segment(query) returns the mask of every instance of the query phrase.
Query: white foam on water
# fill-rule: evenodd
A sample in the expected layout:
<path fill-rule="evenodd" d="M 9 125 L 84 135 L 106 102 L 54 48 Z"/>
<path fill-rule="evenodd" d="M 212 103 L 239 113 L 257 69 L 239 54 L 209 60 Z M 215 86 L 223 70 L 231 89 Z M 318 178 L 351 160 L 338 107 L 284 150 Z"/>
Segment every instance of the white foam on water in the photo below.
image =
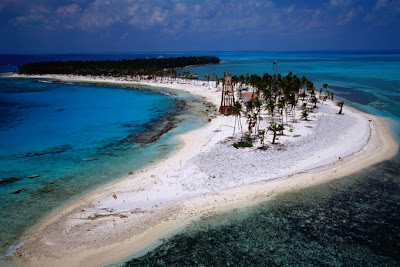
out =
<path fill-rule="evenodd" d="M 0 259 L 2 259 L 10 256 L 18 250 L 26 241 L 26 240 L 23 241 L 15 245 L 11 245 L 10 248 L 9 246 L 3 255 L 1 253 L 0 255 Z"/>
<path fill-rule="evenodd" d="M 54 81 L 46 80 L 39 80 L 40 83 L 54 83 Z"/>

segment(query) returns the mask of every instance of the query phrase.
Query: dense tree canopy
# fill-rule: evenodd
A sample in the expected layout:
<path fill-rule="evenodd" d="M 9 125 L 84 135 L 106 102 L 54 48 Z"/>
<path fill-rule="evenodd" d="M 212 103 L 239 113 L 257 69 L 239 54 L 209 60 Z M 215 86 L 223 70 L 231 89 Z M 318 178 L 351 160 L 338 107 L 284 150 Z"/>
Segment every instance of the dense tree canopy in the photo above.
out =
<path fill-rule="evenodd" d="M 156 58 L 148 59 L 122 60 L 118 61 L 83 61 L 51 62 L 30 63 L 19 66 L 19 72 L 22 74 L 66 74 L 89 75 L 157 75 L 167 70 L 172 70 L 177 68 L 181 68 L 192 65 L 211 64 L 216 64 L 220 62 L 219 57 L 204 56 L 199 57 L 180 57 L 172 58 L 154 59 Z"/>

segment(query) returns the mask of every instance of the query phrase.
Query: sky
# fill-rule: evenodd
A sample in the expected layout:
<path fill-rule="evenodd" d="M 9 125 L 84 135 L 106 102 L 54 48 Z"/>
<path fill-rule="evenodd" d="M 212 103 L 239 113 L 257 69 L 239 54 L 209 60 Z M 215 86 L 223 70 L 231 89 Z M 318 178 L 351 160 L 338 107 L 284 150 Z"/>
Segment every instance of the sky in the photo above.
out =
<path fill-rule="evenodd" d="M 385 50 L 400 49 L 400 0 L 267 0 L 263 1 L 253 0 L 241 1 L 235 0 L 73 0 L 0 0 L 0 32 L 1 36 L 0 53 L 78 53 L 129 52 L 198 51 L 299 50 Z"/>

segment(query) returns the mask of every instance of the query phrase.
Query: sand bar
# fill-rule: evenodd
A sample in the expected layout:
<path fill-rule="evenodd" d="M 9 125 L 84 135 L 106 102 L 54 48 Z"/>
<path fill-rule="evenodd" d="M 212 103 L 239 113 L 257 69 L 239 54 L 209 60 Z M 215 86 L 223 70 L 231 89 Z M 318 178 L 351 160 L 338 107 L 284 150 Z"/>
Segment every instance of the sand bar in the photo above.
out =
<path fill-rule="evenodd" d="M 292 123 L 289 130 L 285 131 L 285 136 L 281 136 L 277 145 L 270 145 L 267 150 L 238 150 L 232 147 L 233 117 L 218 116 L 202 128 L 180 135 L 181 145 L 170 157 L 148 166 L 136 173 L 107 185 L 56 211 L 27 234 L 27 241 L 12 257 L 15 263 L 28 266 L 96 266 L 114 262 L 136 253 L 140 254 L 158 243 L 160 238 L 166 237 L 192 221 L 223 211 L 258 203 L 286 191 L 315 185 L 345 176 L 392 157 L 397 153 L 398 145 L 382 119 L 345 107 L 343 116 L 337 115 L 338 107 L 332 102 L 328 102 L 319 107 L 318 113 L 312 114 L 310 122 Z M 212 83 L 199 82 L 195 86 L 184 81 L 163 83 L 155 81 L 145 82 L 141 80 L 141 84 L 179 89 L 203 96 L 216 105 L 220 103 L 220 90 Z M 56 75 L 34 76 L 40 78 L 54 78 L 66 81 L 106 82 L 115 83 L 136 83 L 132 81 Z"/>

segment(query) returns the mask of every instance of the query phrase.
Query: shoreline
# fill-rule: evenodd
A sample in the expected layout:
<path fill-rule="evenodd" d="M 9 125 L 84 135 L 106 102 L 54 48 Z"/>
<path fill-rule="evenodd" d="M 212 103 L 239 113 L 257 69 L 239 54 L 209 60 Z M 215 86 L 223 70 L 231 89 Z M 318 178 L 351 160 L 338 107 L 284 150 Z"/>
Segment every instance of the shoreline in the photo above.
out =
<path fill-rule="evenodd" d="M 193 221 L 212 214 L 259 203 L 283 192 L 310 186 L 340 178 L 392 157 L 397 153 L 398 144 L 380 118 L 345 107 L 345 112 L 366 118 L 370 133 L 366 136 L 360 136 L 357 145 L 346 151 L 340 159 L 325 159 L 323 166 L 316 160 L 316 167 L 302 170 L 297 167 L 297 172 L 274 177 L 262 177 L 243 184 L 228 182 L 220 188 L 207 191 L 206 185 L 195 192 L 179 185 L 169 175 L 185 176 L 199 174 L 199 169 L 192 170 L 193 162 L 187 162 L 203 153 L 207 156 L 232 131 L 229 125 L 233 125 L 232 117 L 217 117 L 201 128 L 179 136 L 182 145 L 167 158 L 144 168 L 141 172 L 113 182 L 56 211 L 29 232 L 27 242 L 11 258 L 18 264 L 31 266 L 42 265 L 46 266 L 55 265 L 94 265 L 111 263 L 144 251 L 159 242 L 158 239 L 169 235 Z M 214 87 L 190 86 L 186 84 L 136 83 L 160 87 L 167 87 L 185 91 L 206 97 L 208 101 L 218 105 L 220 95 Z M 148 194 L 154 194 L 154 199 L 143 201 Z M 28 78 L 58 78 L 53 75 Z M 111 81 L 111 83 L 128 84 L 128 81 Z M 70 81 L 77 81 L 81 79 L 70 80 L 66 77 L 57 77 Z M 168 189 L 163 193 L 156 193 L 161 189 Z M 87 79 L 88 82 L 98 82 L 98 80 Z M 88 244 L 81 243 L 88 240 Z M 199 180 L 205 178 L 198 176 Z M 158 178 L 163 175 L 168 177 Z M 172 194 L 176 192 L 178 196 Z"/>

